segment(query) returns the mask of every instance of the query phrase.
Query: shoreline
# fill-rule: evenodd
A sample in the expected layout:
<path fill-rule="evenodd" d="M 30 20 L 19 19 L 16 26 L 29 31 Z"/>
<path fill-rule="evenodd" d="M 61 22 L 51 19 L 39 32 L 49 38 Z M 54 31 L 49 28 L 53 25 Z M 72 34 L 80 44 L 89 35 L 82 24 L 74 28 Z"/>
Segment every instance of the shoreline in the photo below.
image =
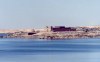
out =
<path fill-rule="evenodd" d="M 90 27 L 72 27 L 58 26 L 55 27 L 51 26 L 50 27 L 46 26 L 45 28 L 41 29 L 26 29 L 22 30 L 24 29 L 16 30 L 11 30 L 13 31 L 9 30 L 11 31 L 7 30 L 6 31 L 2 30 L 4 31 L 0 30 L 0 38 L 25 38 L 40 39 L 48 39 L 46 40 L 51 39 L 51 40 L 54 39 L 58 39 L 56 40 L 63 39 L 75 39 L 79 38 L 80 39 L 85 38 L 83 39 L 90 38 L 100 38 L 100 26 L 96 27 L 98 26 Z"/>

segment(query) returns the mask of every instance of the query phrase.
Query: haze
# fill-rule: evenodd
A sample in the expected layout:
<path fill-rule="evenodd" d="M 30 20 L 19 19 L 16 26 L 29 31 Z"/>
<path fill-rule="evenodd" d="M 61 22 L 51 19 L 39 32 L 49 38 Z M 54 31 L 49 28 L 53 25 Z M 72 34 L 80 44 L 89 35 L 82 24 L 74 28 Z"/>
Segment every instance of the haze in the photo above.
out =
<path fill-rule="evenodd" d="M 58 25 L 65 26 L 91 26 L 89 25 L 95 26 L 96 24 L 96 26 L 100 24 L 100 0 L 0 0 L 0 29 L 9 29 L 26 28 L 41 28 L 47 26 L 60 26 Z"/>

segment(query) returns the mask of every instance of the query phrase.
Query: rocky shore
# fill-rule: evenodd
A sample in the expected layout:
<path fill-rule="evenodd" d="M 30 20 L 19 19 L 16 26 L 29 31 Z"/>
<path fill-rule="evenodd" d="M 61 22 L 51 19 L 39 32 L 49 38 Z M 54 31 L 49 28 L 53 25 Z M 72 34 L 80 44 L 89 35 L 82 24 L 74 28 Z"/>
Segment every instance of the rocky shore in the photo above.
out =
<path fill-rule="evenodd" d="M 54 27 L 50 26 L 52 27 L 48 27 L 41 29 L 27 29 L 21 30 L 23 29 L 19 30 L 13 30 L 12 31 L 10 30 L 11 31 L 7 30 L 3 31 L 5 30 L 1 31 L 0 29 L 1 34 L 0 32 L 0 38 L 25 38 L 40 39 L 70 39 L 85 38 L 100 38 L 100 27 L 99 26 L 87 27 L 70 27 L 60 26 Z"/>

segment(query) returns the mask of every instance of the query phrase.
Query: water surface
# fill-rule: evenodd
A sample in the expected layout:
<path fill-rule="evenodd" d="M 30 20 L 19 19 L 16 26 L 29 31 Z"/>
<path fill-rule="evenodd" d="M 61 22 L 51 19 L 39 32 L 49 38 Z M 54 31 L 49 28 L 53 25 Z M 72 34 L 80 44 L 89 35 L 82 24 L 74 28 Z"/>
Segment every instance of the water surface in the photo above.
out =
<path fill-rule="evenodd" d="M 0 39 L 0 62 L 100 62 L 100 39 L 76 39 L 60 40 L 47 40 L 31 39 Z"/>

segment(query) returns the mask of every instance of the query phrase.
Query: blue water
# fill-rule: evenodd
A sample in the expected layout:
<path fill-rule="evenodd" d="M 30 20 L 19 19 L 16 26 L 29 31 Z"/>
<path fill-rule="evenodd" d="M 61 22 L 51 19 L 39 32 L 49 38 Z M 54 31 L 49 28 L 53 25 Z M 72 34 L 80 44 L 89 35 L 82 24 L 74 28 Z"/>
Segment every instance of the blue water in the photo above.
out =
<path fill-rule="evenodd" d="M 100 39 L 76 39 L 60 40 L 47 40 L 31 39 L 0 39 L 0 62 L 100 62 Z"/>

